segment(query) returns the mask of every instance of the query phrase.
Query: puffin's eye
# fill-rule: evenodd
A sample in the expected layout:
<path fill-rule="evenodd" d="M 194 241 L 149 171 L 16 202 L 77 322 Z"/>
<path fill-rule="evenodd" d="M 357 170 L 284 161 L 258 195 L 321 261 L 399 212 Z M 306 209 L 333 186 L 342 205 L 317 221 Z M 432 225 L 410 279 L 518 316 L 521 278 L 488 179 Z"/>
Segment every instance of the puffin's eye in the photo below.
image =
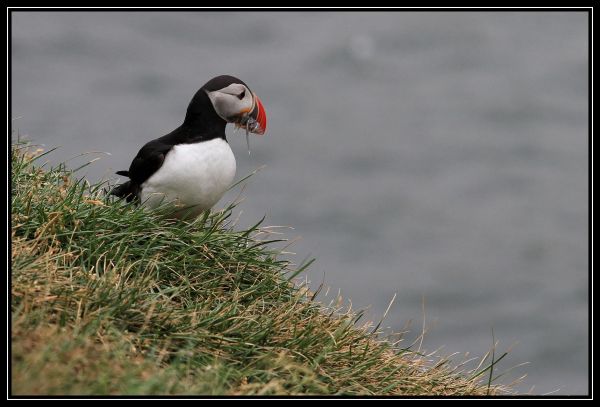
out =
<path fill-rule="evenodd" d="M 245 90 L 243 90 L 238 96 L 237 94 L 238 99 L 242 100 L 245 96 Z"/>

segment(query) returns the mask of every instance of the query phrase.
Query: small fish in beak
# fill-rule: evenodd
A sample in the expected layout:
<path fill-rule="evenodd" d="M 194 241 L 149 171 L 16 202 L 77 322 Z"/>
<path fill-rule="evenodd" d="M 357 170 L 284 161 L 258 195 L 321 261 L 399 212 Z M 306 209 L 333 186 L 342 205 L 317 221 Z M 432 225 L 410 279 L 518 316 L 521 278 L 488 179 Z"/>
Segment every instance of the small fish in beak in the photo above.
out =
<path fill-rule="evenodd" d="M 256 131 L 260 126 L 258 122 L 253 118 L 249 116 L 244 116 L 240 122 L 236 127 L 241 127 L 245 129 L 245 133 L 248 151 L 248 152 L 250 156 L 250 151 L 249 134 L 252 133 L 256 133 Z"/>
<path fill-rule="evenodd" d="M 250 152 L 249 133 L 261 135 L 265 134 L 267 121 L 266 114 L 264 107 L 261 101 L 256 94 L 252 94 L 254 95 L 254 106 L 249 114 L 244 114 L 238 124 L 239 127 L 245 128 L 246 132 L 246 137 L 248 152 L 250 156 Z"/>

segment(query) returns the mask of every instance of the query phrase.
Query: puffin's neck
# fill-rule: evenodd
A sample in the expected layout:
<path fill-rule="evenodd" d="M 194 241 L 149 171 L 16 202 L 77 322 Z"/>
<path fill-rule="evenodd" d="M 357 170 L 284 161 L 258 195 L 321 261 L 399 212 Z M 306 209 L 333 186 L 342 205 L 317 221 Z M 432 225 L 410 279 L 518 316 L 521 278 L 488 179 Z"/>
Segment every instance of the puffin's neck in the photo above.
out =
<path fill-rule="evenodd" d="M 188 107 L 184 121 L 181 127 L 186 130 L 191 142 L 196 142 L 210 140 L 216 138 L 221 138 L 226 140 L 225 129 L 227 122 L 220 117 L 216 112 L 204 89 L 200 89 L 193 97 Z"/>

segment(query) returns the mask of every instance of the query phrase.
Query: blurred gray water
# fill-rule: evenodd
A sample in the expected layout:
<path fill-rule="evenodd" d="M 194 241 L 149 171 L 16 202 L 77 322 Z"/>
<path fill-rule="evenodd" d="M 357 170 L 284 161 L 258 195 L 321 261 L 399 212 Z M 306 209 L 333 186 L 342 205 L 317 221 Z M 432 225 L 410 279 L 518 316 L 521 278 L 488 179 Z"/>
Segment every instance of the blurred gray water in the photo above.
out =
<path fill-rule="evenodd" d="M 445 354 L 460 352 L 454 359 L 483 355 L 492 345 L 492 327 L 501 351 L 517 343 L 497 371 L 530 361 L 501 379 L 503 384 L 523 374 L 528 375 L 518 391 L 587 393 L 588 339 L 588 105 L 587 15 L 583 13 L 431 13 L 307 13 L 187 13 L 174 12 L 108 13 L 14 13 L 12 23 L 12 105 L 15 128 L 35 142 L 62 147 L 48 158 L 54 163 L 90 151 L 105 151 L 112 155 L 92 154 L 83 159 L 102 157 L 87 170 L 88 179 L 96 180 L 127 168 L 140 146 L 180 125 L 192 94 L 211 77 L 229 72 L 245 81 L 265 101 L 269 122 L 267 135 L 251 139 L 252 155 L 248 157 L 243 135 L 228 128 L 228 137 L 238 161 L 238 179 L 263 164 L 267 167 L 251 179 L 244 193 L 240 225 L 250 225 L 266 214 L 267 224 L 293 226 L 286 236 L 303 238 L 292 247 L 298 261 L 309 255 L 318 258 L 307 274 L 315 289 L 323 278 L 332 291 L 324 300 L 329 302 L 339 290 L 357 308 L 370 307 L 368 317 L 376 320 L 382 315 L 395 292 L 399 294 L 384 323 L 397 331 L 413 320 L 405 346 L 421 332 L 423 298 L 428 332 L 422 347 Z M 219 207 L 236 197 L 239 188 L 220 201 Z"/>

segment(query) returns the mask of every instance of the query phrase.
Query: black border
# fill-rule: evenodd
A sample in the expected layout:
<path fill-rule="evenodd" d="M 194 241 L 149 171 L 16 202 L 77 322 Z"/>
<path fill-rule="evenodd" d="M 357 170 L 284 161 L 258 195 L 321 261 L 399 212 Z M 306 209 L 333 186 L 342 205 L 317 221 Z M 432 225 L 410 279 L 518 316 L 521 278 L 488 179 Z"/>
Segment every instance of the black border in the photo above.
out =
<path fill-rule="evenodd" d="M 237 11 L 256 12 L 412 12 L 416 11 L 429 12 L 500 12 L 504 11 L 521 12 L 584 12 L 588 14 L 588 216 L 592 214 L 588 229 L 588 333 L 588 395 L 505 395 L 484 397 L 480 396 L 341 396 L 336 395 L 302 396 L 234 396 L 172 395 L 165 396 L 133 395 L 114 396 L 110 395 L 91 396 L 87 395 L 44 396 L 40 395 L 12 395 L 12 368 L 11 364 L 12 350 L 9 346 L 12 325 L 8 323 L 10 319 L 11 295 L 10 289 L 12 273 L 7 255 L 7 363 L 7 399 L 28 399 L 32 400 L 45 399 L 59 400 L 82 399 L 209 399 L 236 399 L 247 400 L 300 398 L 305 399 L 419 399 L 582 399 L 593 399 L 593 350 L 592 345 L 593 333 L 593 276 L 592 272 L 593 256 L 593 184 L 592 180 L 593 168 L 593 74 L 593 6 L 569 7 L 467 7 L 462 8 L 452 7 L 383 7 L 379 8 L 367 7 L 348 8 L 328 7 L 267 7 L 263 8 L 243 7 L 182 7 L 178 8 L 168 7 L 147 8 L 125 7 L 7 7 L 7 124 L 8 128 L 7 141 L 7 177 L 11 179 L 12 171 L 10 165 L 11 137 L 13 129 L 12 120 L 12 13 L 17 12 L 155 12 L 233 12 Z M 7 231 L 8 251 L 12 252 L 11 232 L 12 226 L 10 209 L 7 204 L 8 227 Z M 7 201 L 10 201 L 10 189 L 8 189 Z"/>

